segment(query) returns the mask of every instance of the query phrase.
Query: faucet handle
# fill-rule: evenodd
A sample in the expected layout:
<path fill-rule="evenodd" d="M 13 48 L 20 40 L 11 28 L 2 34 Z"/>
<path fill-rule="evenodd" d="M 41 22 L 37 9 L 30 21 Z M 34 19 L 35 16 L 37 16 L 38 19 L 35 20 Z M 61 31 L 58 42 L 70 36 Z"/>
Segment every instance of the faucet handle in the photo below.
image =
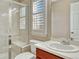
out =
<path fill-rule="evenodd" d="M 71 37 L 71 39 L 70 37 L 71 41 L 75 39 Z"/>
<path fill-rule="evenodd" d="M 65 45 L 69 45 L 71 43 L 69 41 L 63 40 L 61 43 Z"/>

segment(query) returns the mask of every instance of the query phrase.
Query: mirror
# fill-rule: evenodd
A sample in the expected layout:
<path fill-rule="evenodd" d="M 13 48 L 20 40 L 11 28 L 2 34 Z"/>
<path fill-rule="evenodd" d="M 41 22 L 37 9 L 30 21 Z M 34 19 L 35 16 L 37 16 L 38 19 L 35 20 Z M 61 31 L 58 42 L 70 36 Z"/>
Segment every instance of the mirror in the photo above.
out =
<path fill-rule="evenodd" d="M 71 31 L 70 35 L 71 33 L 71 38 L 72 38 L 77 41 L 79 41 L 79 0 L 72 0 L 70 4 L 70 33 Z"/>

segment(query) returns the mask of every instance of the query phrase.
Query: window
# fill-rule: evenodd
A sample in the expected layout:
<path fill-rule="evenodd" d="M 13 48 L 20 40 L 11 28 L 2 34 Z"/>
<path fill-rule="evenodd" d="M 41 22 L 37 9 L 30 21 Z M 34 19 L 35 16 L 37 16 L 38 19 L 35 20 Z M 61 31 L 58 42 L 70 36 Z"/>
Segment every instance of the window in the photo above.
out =
<path fill-rule="evenodd" d="M 46 0 L 34 0 L 33 3 L 33 20 L 32 25 L 33 23 L 32 29 L 33 35 L 34 33 L 37 34 L 47 34 L 47 21 L 46 14 L 47 16 L 46 11 Z"/>
<path fill-rule="evenodd" d="M 26 27 L 26 16 L 25 18 L 26 14 L 26 7 L 21 7 L 20 10 L 20 29 L 25 29 Z"/>
<path fill-rule="evenodd" d="M 26 8 L 25 7 L 21 7 L 20 10 L 20 17 L 24 17 L 26 14 Z"/>

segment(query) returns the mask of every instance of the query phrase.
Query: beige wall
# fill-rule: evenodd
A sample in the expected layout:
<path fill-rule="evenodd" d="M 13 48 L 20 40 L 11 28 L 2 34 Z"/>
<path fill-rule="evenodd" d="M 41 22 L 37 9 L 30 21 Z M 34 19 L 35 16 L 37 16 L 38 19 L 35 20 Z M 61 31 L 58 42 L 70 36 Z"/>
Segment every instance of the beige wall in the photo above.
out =
<path fill-rule="evenodd" d="M 69 28 L 70 25 L 68 24 L 70 23 L 69 16 L 69 4 L 70 4 L 69 0 L 58 0 L 60 1 L 53 2 L 52 5 L 52 37 L 56 38 L 65 37 L 63 38 L 68 38 L 69 36 L 70 29 Z"/>

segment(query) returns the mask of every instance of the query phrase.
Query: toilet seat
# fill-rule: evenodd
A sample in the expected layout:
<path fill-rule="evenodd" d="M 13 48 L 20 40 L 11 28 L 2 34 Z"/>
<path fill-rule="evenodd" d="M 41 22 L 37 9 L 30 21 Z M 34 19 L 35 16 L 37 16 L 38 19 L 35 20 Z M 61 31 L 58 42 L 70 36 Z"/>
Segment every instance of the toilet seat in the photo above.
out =
<path fill-rule="evenodd" d="M 24 53 L 22 53 L 16 56 L 15 59 L 35 59 L 35 57 L 32 53 L 28 52 Z"/>

